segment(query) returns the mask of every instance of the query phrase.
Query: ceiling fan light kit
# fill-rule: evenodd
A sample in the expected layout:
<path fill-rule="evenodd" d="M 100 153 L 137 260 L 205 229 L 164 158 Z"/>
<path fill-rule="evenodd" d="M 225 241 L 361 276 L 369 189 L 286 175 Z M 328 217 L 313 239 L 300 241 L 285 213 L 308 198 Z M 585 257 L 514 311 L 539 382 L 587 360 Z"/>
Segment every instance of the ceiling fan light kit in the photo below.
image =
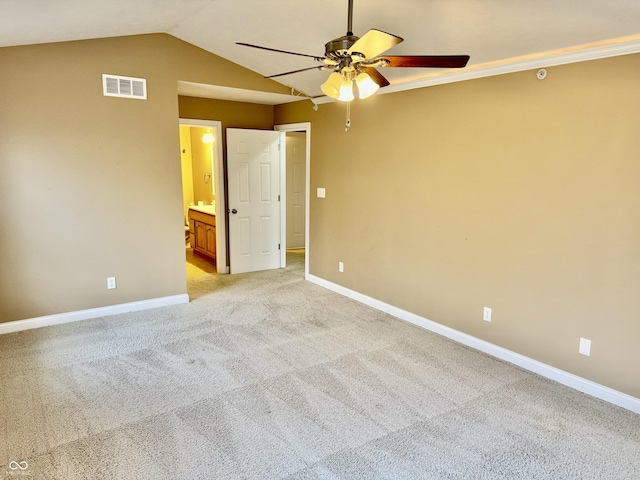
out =
<path fill-rule="evenodd" d="M 380 86 L 374 82 L 370 76 L 366 72 L 362 72 L 356 76 L 355 80 L 358 88 L 359 94 L 359 99 L 365 99 L 372 95 L 376 93 Z"/>
<path fill-rule="evenodd" d="M 340 90 L 339 96 L 337 98 L 339 101 L 348 102 L 352 101 L 354 99 L 353 88 L 353 84 L 351 79 L 345 78 L 342 83 Z"/>
<path fill-rule="evenodd" d="M 312 58 L 323 65 L 292 71 L 266 77 L 271 78 L 313 70 L 333 70 L 328 78 L 320 87 L 325 96 L 349 103 L 354 99 L 354 84 L 357 86 L 359 99 L 369 98 L 381 88 L 391 84 L 376 68 L 464 68 L 469 60 L 469 55 L 439 56 L 381 56 L 385 51 L 402 42 L 403 38 L 375 29 L 370 29 L 361 37 L 355 36 L 352 31 L 353 9 L 353 0 L 348 0 L 348 19 L 346 35 L 325 43 L 325 57 L 298 53 L 238 42 L 239 45 L 271 51 Z"/>
<path fill-rule="evenodd" d="M 354 99 L 353 87 L 354 81 L 357 87 L 359 99 L 364 99 L 374 94 L 380 88 L 366 72 L 361 72 L 356 75 L 352 70 L 340 73 L 334 71 L 329 77 L 325 83 L 321 85 L 321 89 L 325 95 L 340 101 L 348 102 Z"/>
<path fill-rule="evenodd" d="M 321 89 L 324 94 L 332 98 L 337 98 L 339 95 L 343 80 L 341 73 L 333 72 L 329 77 L 325 83 L 321 85 Z"/>

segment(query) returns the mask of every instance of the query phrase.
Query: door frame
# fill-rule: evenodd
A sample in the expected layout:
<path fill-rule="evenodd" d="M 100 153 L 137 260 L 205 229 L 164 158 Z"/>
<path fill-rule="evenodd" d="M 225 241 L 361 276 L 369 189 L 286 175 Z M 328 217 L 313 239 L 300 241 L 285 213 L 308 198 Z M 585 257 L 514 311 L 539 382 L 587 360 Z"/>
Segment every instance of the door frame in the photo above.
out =
<path fill-rule="evenodd" d="M 225 174 L 224 171 L 222 121 L 183 118 L 179 118 L 179 126 L 206 127 L 214 129 L 216 133 L 216 146 L 217 150 L 216 161 L 213 162 L 214 177 L 216 193 L 215 203 L 216 209 L 216 265 L 217 273 L 222 274 L 229 274 L 229 267 L 227 259 L 227 230 L 225 218 L 226 206 Z"/>
<path fill-rule="evenodd" d="M 304 278 L 308 281 L 309 273 L 309 259 L 310 255 L 309 248 L 310 203 L 310 175 L 311 167 L 310 163 L 311 141 L 311 122 L 304 122 L 300 123 L 275 125 L 274 129 L 278 131 L 287 132 L 305 132 L 305 160 L 306 164 L 305 187 L 305 257 Z M 283 232 L 282 236 L 283 240 L 283 246 L 281 254 L 284 260 L 280 262 L 283 266 L 286 265 L 286 171 L 286 154 L 282 157 L 281 172 L 281 183 L 285 188 L 281 187 L 283 212 L 281 215 L 283 219 Z"/>

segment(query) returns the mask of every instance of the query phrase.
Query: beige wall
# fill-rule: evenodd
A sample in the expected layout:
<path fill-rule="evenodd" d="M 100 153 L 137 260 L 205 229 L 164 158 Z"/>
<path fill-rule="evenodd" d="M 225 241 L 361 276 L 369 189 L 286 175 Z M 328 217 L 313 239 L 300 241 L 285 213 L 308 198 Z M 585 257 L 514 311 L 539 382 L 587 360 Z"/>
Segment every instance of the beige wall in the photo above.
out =
<path fill-rule="evenodd" d="M 311 188 L 326 187 L 326 199 L 311 198 L 310 273 L 474 336 L 640 398 L 639 364 L 640 310 L 640 138 L 637 132 L 640 122 L 640 54 L 550 68 L 547 79 L 540 82 L 532 71 L 373 97 L 363 102 L 353 101 L 351 132 L 344 133 L 345 105 L 323 105 L 314 113 L 309 102 L 276 106 L 275 124 L 312 121 Z M 592 357 L 577 354 L 579 337 L 592 339 Z M 493 307 L 493 323 L 482 322 L 483 306 Z M 345 263 L 345 273 L 338 273 L 338 261 Z"/>
<path fill-rule="evenodd" d="M 324 105 L 315 113 L 307 101 L 274 108 L 177 96 L 177 80 L 287 93 L 288 89 L 167 35 L 149 35 L 0 49 L 0 322 L 185 293 L 178 117 L 222 120 L 224 127 L 271 128 L 274 123 L 312 121 L 312 188 L 327 187 L 327 199 L 311 198 L 311 273 L 562 369 L 640 398 L 636 369 L 640 355 L 635 343 L 639 337 L 640 243 L 640 138 L 636 133 L 640 118 L 640 56 L 636 55 L 551 68 L 544 82 L 527 72 L 375 97 L 353 104 L 353 128 L 344 134 L 344 105 Z M 142 77 L 148 79 L 148 101 L 102 97 L 101 73 Z M 576 353 L 580 335 L 594 341 L 591 358 Z M 480 320 L 484 304 L 494 309 L 493 323 Z M 106 276 L 118 277 L 118 289 L 106 290 Z M 345 273 L 337 274 L 337 261 L 345 261 Z"/>
<path fill-rule="evenodd" d="M 186 293 L 178 117 L 177 80 L 181 80 L 287 93 L 287 88 L 170 36 L 160 34 L 20 47 L 0 48 L 0 219 L 0 322 L 10 321 Z M 100 76 L 105 73 L 147 78 L 148 101 L 103 97 Z M 117 276 L 118 289 L 106 290 L 106 277 Z"/>
<path fill-rule="evenodd" d="M 179 110 L 180 118 L 207 120 L 217 120 L 222 122 L 223 136 L 227 128 L 273 129 L 274 121 L 274 107 L 269 105 L 255 104 L 212 99 L 206 99 L 193 97 L 179 96 Z"/>

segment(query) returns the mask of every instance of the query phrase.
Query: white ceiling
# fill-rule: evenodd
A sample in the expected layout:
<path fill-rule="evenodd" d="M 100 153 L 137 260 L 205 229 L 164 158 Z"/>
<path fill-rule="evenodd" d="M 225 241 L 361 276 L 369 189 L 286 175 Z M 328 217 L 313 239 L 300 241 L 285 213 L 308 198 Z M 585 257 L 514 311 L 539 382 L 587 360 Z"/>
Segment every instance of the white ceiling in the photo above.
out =
<path fill-rule="evenodd" d="M 381 72 L 392 82 L 381 93 L 482 76 L 640 51 L 640 0 L 354 0 L 353 32 L 360 37 L 372 27 L 403 37 L 405 41 L 387 53 L 395 55 L 428 55 L 469 54 L 471 58 L 467 68 L 458 72 L 429 69 L 385 69 Z M 270 75 L 317 65 L 313 59 L 237 46 L 234 42 L 243 42 L 313 55 L 323 56 L 325 43 L 346 33 L 348 0 L 50 0 L 0 0 L 0 47 L 159 32 L 170 34 L 264 75 Z M 213 88 L 184 82 L 180 86 L 180 93 L 263 103 L 282 103 L 286 98 L 264 97 L 254 92 L 244 93 L 235 89 Z M 279 82 L 312 96 L 322 95 L 319 87 L 329 73 L 325 71 L 309 71 L 279 78 Z"/>

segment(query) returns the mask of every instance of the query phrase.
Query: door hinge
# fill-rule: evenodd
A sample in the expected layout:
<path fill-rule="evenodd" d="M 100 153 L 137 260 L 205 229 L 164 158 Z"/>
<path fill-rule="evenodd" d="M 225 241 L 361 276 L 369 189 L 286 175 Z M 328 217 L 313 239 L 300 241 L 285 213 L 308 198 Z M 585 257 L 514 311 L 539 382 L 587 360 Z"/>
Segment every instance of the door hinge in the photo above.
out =
<path fill-rule="evenodd" d="M 278 248 L 280 251 L 281 247 L 281 244 L 278 244 Z"/>
<path fill-rule="evenodd" d="M 278 201 L 281 201 L 281 197 L 282 196 L 278 195 Z"/>

